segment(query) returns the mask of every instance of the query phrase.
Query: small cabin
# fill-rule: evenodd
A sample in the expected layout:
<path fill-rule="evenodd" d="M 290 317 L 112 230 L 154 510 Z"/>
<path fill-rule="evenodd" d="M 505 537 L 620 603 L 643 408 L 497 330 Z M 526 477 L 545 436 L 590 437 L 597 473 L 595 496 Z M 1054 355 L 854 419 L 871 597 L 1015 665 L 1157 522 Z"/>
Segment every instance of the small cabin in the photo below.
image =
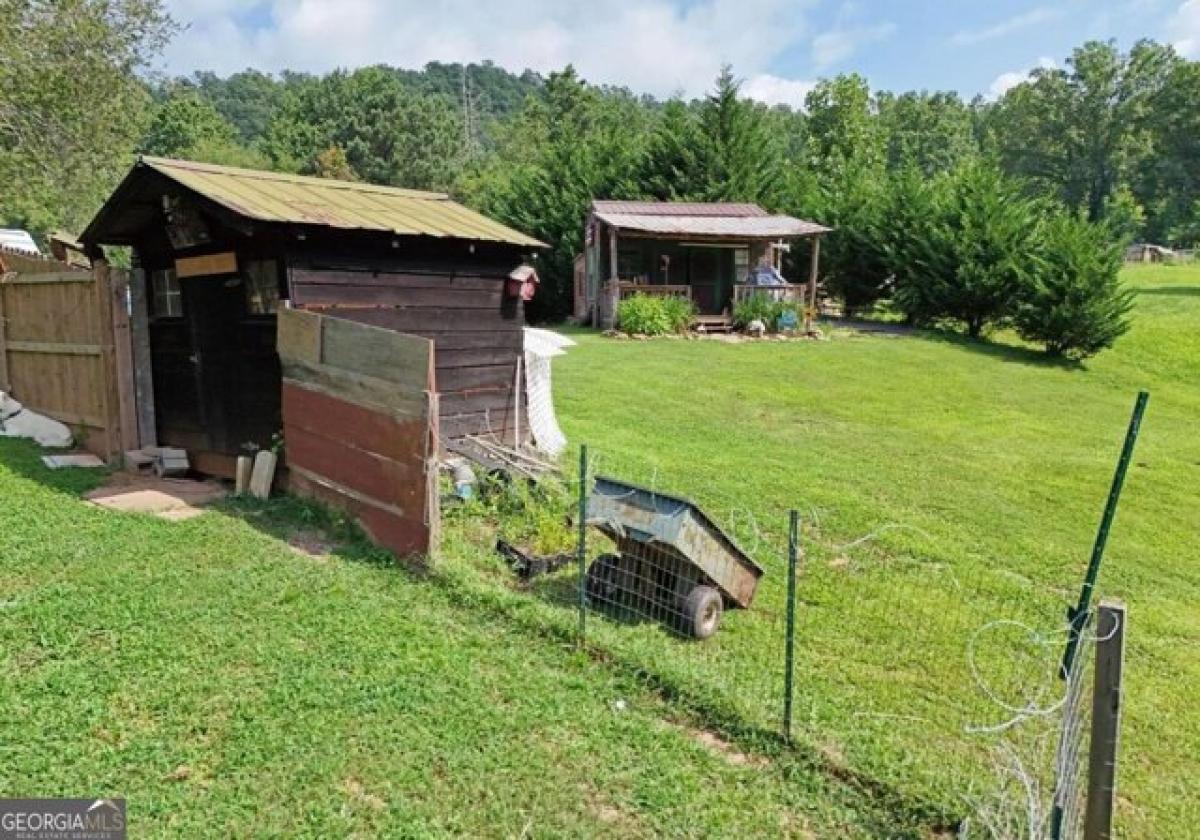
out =
<path fill-rule="evenodd" d="M 216 475 L 232 475 L 237 454 L 269 445 L 281 427 L 281 364 L 277 349 L 277 314 L 283 307 L 311 310 L 432 340 L 435 351 L 430 377 L 439 398 L 441 440 L 477 434 L 516 435 L 528 429 L 520 399 L 524 302 L 536 288 L 536 273 L 528 266 L 543 243 L 455 203 L 446 194 L 142 156 L 79 238 L 93 256 L 101 255 L 100 245 L 130 248 L 130 327 L 139 406 L 150 400 L 154 443 L 186 449 L 195 468 Z"/>
<path fill-rule="evenodd" d="M 775 279 L 767 293 L 776 298 L 814 302 L 819 259 L 819 240 L 830 229 L 813 222 L 768 213 L 756 204 L 623 201 L 594 200 L 585 224 L 585 248 L 576 265 L 575 317 L 608 329 L 615 325 L 618 301 L 635 294 L 687 297 L 695 304 L 698 325 L 717 330 L 729 329 L 733 307 L 743 296 L 765 291 L 753 276 L 760 267 Z M 809 274 L 798 283 L 783 277 L 784 254 L 800 239 L 812 240 Z"/>

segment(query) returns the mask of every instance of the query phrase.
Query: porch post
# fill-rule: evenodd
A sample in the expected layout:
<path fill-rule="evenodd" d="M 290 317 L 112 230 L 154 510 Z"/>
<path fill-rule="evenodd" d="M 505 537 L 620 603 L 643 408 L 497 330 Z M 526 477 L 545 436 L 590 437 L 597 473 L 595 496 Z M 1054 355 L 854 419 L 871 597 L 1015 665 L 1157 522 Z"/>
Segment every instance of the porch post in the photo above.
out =
<path fill-rule="evenodd" d="M 603 329 L 613 329 L 616 325 L 618 304 L 620 299 L 618 265 L 618 236 L 616 227 L 609 224 L 609 278 L 607 286 L 607 306 L 602 325 Z"/>
<path fill-rule="evenodd" d="M 813 325 L 813 319 L 816 313 L 817 301 L 817 286 L 819 270 L 821 235 L 813 236 L 813 242 L 811 256 L 810 273 L 808 283 L 808 304 L 806 308 L 805 327 L 806 332 L 812 331 Z"/>

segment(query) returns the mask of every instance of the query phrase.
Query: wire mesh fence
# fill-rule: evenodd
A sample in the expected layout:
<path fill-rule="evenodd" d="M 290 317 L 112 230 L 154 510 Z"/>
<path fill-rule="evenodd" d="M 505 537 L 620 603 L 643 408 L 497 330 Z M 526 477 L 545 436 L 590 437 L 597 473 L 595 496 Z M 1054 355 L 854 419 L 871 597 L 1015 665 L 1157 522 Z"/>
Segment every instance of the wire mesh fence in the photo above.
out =
<path fill-rule="evenodd" d="M 764 538 L 750 516 L 729 516 L 753 542 L 752 548 L 692 501 L 657 488 L 593 473 L 585 447 L 581 458 L 578 491 L 579 529 L 577 546 L 580 637 L 654 674 L 675 693 L 685 694 L 728 722 L 790 735 L 794 651 L 795 581 L 799 564 L 798 517 L 792 514 L 786 542 Z M 739 653 L 748 645 L 768 655 L 748 661 Z M 790 581 L 787 599 L 779 599 L 775 591 L 783 580 Z M 760 584 L 772 592 L 760 600 Z"/>
<path fill-rule="evenodd" d="M 1059 678 L 1068 627 L 1056 619 L 1062 603 L 1006 567 L 969 578 L 948 561 L 929 525 L 882 521 L 828 524 L 829 510 L 805 506 L 803 516 L 740 505 L 736 492 L 705 492 L 693 476 L 660 473 L 653 464 L 586 451 L 558 489 L 510 484 L 495 503 L 519 507 L 530 522 L 525 533 L 502 535 L 536 557 L 510 563 L 518 592 L 503 599 L 511 616 L 583 646 L 594 657 L 635 674 L 678 705 L 682 718 L 756 748 L 781 737 L 836 778 L 867 786 L 902 819 L 959 828 L 963 837 L 1076 837 L 1089 748 L 1091 681 L 1097 634 L 1090 624 L 1083 626 L 1071 681 Z M 680 486 L 704 494 L 701 507 L 674 492 Z M 535 497 L 520 506 L 511 497 L 527 492 Z M 1050 833 L 1056 803 L 1061 834 Z"/>

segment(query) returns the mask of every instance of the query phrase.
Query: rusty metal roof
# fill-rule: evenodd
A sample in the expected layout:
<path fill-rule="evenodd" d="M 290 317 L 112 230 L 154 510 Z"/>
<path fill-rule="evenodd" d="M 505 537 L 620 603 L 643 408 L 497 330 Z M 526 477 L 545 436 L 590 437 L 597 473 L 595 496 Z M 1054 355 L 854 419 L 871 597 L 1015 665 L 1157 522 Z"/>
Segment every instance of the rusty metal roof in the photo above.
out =
<path fill-rule="evenodd" d="M 763 217 L 768 215 L 760 206 L 750 203 L 724 203 L 636 201 L 597 200 L 592 203 L 597 212 L 620 214 L 701 217 L 725 217 L 730 218 Z"/>
<path fill-rule="evenodd" d="M 454 201 L 446 194 L 370 184 L 143 156 L 135 167 L 147 167 L 244 217 L 265 222 L 328 226 L 333 228 L 387 232 L 399 235 L 431 236 L 498 242 L 531 247 L 545 247 L 544 243 L 486 217 Z"/>
<path fill-rule="evenodd" d="M 721 238 L 768 239 L 813 236 L 829 232 L 829 228 L 813 222 L 782 215 L 770 215 L 755 204 L 594 201 L 593 209 L 594 216 L 620 230 L 660 235 L 717 237 Z"/>
<path fill-rule="evenodd" d="M 621 230 L 663 235 L 720 237 L 721 238 L 770 239 L 812 236 L 829 232 L 830 228 L 811 222 L 784 216 L 769 216 L 746 218 L 697 217 L 676 217 L 630 214 L 612 214 L 596 213 L 597 217 Z"/>

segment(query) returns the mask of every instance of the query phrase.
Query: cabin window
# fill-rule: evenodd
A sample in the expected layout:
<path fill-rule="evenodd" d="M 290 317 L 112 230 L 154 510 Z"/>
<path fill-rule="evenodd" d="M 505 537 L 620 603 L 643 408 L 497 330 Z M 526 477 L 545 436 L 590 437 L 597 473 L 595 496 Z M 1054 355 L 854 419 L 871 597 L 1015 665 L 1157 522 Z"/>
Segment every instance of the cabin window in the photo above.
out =
<path fill-rule="evenodd" d="M 644 281 L 642 261 L 642 254 L 640 250 L 630 249 L 621 249 L 618 254 L 618 277 L 623 280 Z"/>
<path fill-rule="evenodd" d="M 734 252 L 734 271 L 735 283 L 739 284 L 743 284 L 747 282 L 749 273 L 749 248 L 737 248 Z"/>
<path fill-rule="evenodd" d="M 155 318 L 177 318 L 182 317 L 183 313 L 181 289 L 178 277 L 174 268 L 155 270 L 151 273 L 153 308 L 153 314 Z"/>
<path fill-rule="evenodd" d="M 277 313 L 279 298 L 279 287 L 277 262 L 269 259 L 248 261 L 245 268 L 245 289 L 247 310 L 250 315 L 269 315 Z"/>

